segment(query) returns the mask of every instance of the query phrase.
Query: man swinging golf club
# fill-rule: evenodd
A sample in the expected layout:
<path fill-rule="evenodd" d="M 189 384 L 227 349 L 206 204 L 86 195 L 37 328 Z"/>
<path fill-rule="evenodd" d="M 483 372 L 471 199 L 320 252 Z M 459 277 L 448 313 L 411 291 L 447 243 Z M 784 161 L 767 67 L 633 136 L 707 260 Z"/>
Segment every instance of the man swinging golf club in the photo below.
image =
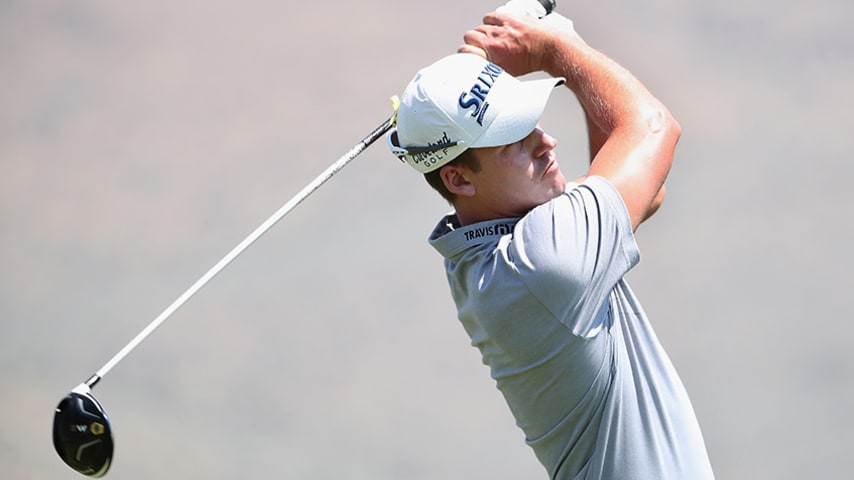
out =
<path fill-rule="evenodd" d="M 585 43 L 566 18 L 554 13 L 542 21 L 490 12 L 479 27 L 465 33 L 459 52 L 420 70 L 402 94 L 396 127 L 387 137 L 393 153 L 420 172 L 456 210 L 441 220 L 428 239 L 443 257 L 459 319 L 477 347 L 532 449 L 552 479 L 588 479 L 693 480 L 714 478 L 701 432 L 685 389 L 638 302 L 623 277 L 640 259 L 633 232 L 657 210 L 664 196 L 664 185 L 681 131 L 668 109 L 625 69 Z M 553 150 L 558 142 L 537 125 L 551 92 L 562 83 L 576 95 L 586 115 L 591 161 L 587 175 L 573 182 L 566 182 Z M 520 82 L 515 76 L 543 70 L 553 78 Z"/>

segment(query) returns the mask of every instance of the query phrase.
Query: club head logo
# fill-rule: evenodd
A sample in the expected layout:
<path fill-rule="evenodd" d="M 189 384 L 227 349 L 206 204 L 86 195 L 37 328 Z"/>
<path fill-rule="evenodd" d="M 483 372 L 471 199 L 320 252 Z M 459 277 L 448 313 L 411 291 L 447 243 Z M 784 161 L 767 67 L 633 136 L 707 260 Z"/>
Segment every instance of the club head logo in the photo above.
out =
<path fill-rule="evenodd" d="M 93 422 L 90 424 L 74 424 L 70 425 L 70 431 L 77 433 L 89 433 L 93 435 L 102 435 L 105 433 L 106 429 L 105 425 L 99 422 Z"/>

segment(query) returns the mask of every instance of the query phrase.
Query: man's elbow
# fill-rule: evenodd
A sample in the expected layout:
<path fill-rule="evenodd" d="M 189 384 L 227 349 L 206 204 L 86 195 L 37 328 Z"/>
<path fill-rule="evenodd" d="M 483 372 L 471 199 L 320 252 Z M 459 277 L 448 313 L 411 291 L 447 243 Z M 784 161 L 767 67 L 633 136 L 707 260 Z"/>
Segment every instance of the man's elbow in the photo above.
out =
<path fill-rule="evenodd" d="M 663 203 L 666 195 L 666 185 L 662 185 L 656 196 L 653 200 L 650 206 L 651 213 L 655 213 L 659 209 Z"/>
<path fill-rule="evenodd" d="M 666 159 L 665 164 L 659 166 L 663 169 L 660 188 L 650 203 L 642 222 L 644 222 L 654 215 L 660 208 L 664 201 L 666 194 L 666 187 L 664 183 L 675 155 L 675 149 L 682 132 L 680 124 L 664 106 L 661 106 L 650 119 L 649 125 L 652 132 L 659 139 L 660 145 L 663 149 L 663 154 L 657 157 L 661 159 Z"/>
<path fill-rule="evenodd" d="M 642 223 L 644 222 L 654 215 L 659 209 L 663 203 L 666 193 L 666 186 L 662 185 L 660 189 L 650 204 L 641 222 Z"/>
<path fill-rule="evenodd" d="M 668 122 L 668 126 L 669 134 L 672 136 L 674 144 L 675 145 L 681 137 L 682 133 L 682 128 L 678 121 L 668 112 L 669 121 Z"/>
<path fill-rule="evenodd" d="M 647 125 L 648 131 L 654 134 L 663 136 L 671 141 L 675 144 L 681 136 L 682 130 L 680 124 L 665 106 L 661 105 L 654 109 L 646 115 Z"/>

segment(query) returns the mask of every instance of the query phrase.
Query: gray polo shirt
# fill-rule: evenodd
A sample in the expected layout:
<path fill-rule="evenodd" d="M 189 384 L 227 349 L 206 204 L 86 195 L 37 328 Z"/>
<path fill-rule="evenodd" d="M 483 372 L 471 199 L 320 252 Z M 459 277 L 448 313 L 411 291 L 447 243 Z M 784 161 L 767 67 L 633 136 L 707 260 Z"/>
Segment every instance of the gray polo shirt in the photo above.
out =
<path fill-rule="evenodd" d="M 430 236 L 430 242 L 445 258 L 446 271 L 460 320 L 483 359 L 528 442 L 552 479 L 668 479 L 693 480 L 714 478 L 702 436 L 686 391 L 640 305 L 622 277 L 640 260 L 627 210 L 615 188 L 602 177 L 589 177 L 582 185 L 570 184 L 566 193 L 519 218 L 496 220 L 460 227 L 454 215 L 445 216 Z"/>

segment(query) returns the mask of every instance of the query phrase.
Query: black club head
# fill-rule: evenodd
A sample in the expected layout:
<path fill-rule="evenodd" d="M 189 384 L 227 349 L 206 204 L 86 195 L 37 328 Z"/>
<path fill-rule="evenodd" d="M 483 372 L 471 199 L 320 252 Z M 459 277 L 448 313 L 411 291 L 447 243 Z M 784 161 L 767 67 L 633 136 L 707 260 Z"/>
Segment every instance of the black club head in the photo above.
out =
<path fill-rule="evenodd" d="M 106 474 L 112 460 L 114 445 L 109 417 L 99 402 L 94 398 L 88 385 L 84 383 L 72 390 L 56 407 L 53 425 L 53 441 L 57 452 L 65 463 L 82 474 L 94 477 L 100 477 Z"/>

